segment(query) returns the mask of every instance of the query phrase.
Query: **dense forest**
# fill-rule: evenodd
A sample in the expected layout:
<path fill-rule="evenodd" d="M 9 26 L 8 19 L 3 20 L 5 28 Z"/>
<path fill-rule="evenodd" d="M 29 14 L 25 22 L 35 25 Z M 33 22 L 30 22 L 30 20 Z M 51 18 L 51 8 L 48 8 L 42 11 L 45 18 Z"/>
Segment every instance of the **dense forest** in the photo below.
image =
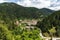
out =
<path fill-rule="evenodd" d="M 37 26 L 41 29 L 44 36 L 51 36 L 56 37 L 60 37 L 60 11 L 57 11 L 53 13 L 52 14 L 45 18 L 41 21 L 38 21 Z"/>

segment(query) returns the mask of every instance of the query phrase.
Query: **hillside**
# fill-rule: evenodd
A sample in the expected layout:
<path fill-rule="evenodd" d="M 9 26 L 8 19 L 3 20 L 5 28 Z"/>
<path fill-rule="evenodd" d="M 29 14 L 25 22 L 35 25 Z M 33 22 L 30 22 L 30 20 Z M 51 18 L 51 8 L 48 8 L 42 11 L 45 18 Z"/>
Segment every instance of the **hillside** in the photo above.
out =
<path fill-rule="evenodd" d="M 44 36 L 49 36 L 60 37 L 60 11 L 57 11 L 55 12 L 47 17 L 48 18 L 43 19 L 41 23 L 40 20 L 37 24 L 37 25 L 42 31 Z"/>
<path fill-rule="evenodd" d="M 41 10 L 40 8 L 40 12 L 45 15 L 46 15 L 46 16 L 51 14 L 55 11 L 53 10 L 51 10 L 46 8 L 42 8 Z"/>
<path fill-rule="evenodd" d="M 32 7 L 25 7 L 18 5 L 14 3 L 1 3 L 0 6 L 0 11 L 1 17 L 2 15 L 6 17 L 6 16 L 13 19 L 18 18 L 18 19 L 23 18 L 23 19 L 26 18 L 31 18 L 32 20 L 32 18 L 36 19 L 41 17 L 41 15 L 44 15 L 42 17 L 45 17 L 46 14 L 46 16 L 53 12 L 54 11 L 49 9 L 43 8 L 44 9 L 39 9 Z"/>

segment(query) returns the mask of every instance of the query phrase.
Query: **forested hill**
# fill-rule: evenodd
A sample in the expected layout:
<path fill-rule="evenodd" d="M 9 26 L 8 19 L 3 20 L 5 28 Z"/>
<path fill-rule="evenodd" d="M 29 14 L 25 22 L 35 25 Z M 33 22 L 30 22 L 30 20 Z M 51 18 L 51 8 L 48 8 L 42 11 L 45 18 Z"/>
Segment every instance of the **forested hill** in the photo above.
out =
<path fill-rule="evenodd" d="M 40 12 L 47 16 L 48 15 L 53 13 L 54 11 L 55 10 L 51 10 L 46 8 L 42 8 L 41 10 L 40 8 Z"/>
<path fill-rule="evenodd" d="M 48 18 L 43 19 L 41 23 L 40 20 L 37 24 L 37 25 L 42 31 L 45 36 L 50 36 L 48 35 L 56 37 L 60 37 L 60 11 L 57 11 L 55 12 L 47 17 Z"/>
<path fill-rule="evenodd" d="M 44 9 L 39 9 L 32 7 L 24 7 L 14 3 L 0 3 L 0 16 L 6 18 L 8 17 L 12 19 L 19 18 L 17 19 L 22 18 L 32 18 L 36 19 L 42 17 L 44 17 L 48 15 L 54 11 L 49 9 L 43 8 Z"/>

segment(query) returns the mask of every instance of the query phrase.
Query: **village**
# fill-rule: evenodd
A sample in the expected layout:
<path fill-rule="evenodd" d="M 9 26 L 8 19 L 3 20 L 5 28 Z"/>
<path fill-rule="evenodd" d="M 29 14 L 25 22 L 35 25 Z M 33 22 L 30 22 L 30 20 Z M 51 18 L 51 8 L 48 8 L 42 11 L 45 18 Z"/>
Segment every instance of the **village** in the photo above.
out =
<path fill-rule="evenodd" d="M 34 29 L 35 28 L 34 25 L 36 25 L 38 21 L 39 20 L 19 20 L 18 22 L 17 20 L 15 24 L 20 25 L 23 23 L 26 24 L 26 27 L 23 28 L 31 29 L 30 28 Z M 41 35 L 42 39 L 47 40 L 60 40 L 60 38 L 58 37 L 44 37 L 40 29 L 40 37 Z"/>

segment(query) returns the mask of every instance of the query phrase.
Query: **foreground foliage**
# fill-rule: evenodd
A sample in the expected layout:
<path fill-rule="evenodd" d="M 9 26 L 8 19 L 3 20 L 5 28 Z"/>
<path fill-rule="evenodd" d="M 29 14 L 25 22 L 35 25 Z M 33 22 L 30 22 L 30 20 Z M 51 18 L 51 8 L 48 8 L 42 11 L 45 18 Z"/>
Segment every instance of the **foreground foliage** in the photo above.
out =
<path fill-rule="evenodd" d="M 20 28 L 23 26 L 16 26 L 13 30 L 9 30 L 7 26 L 8 25 L 2 24 L 0 24 L 0 40 L 42 40 L 42 39 L 39 34 L 40 32 L 41 31 L 37 28 L 33 29 L 24 29 Z"/>

